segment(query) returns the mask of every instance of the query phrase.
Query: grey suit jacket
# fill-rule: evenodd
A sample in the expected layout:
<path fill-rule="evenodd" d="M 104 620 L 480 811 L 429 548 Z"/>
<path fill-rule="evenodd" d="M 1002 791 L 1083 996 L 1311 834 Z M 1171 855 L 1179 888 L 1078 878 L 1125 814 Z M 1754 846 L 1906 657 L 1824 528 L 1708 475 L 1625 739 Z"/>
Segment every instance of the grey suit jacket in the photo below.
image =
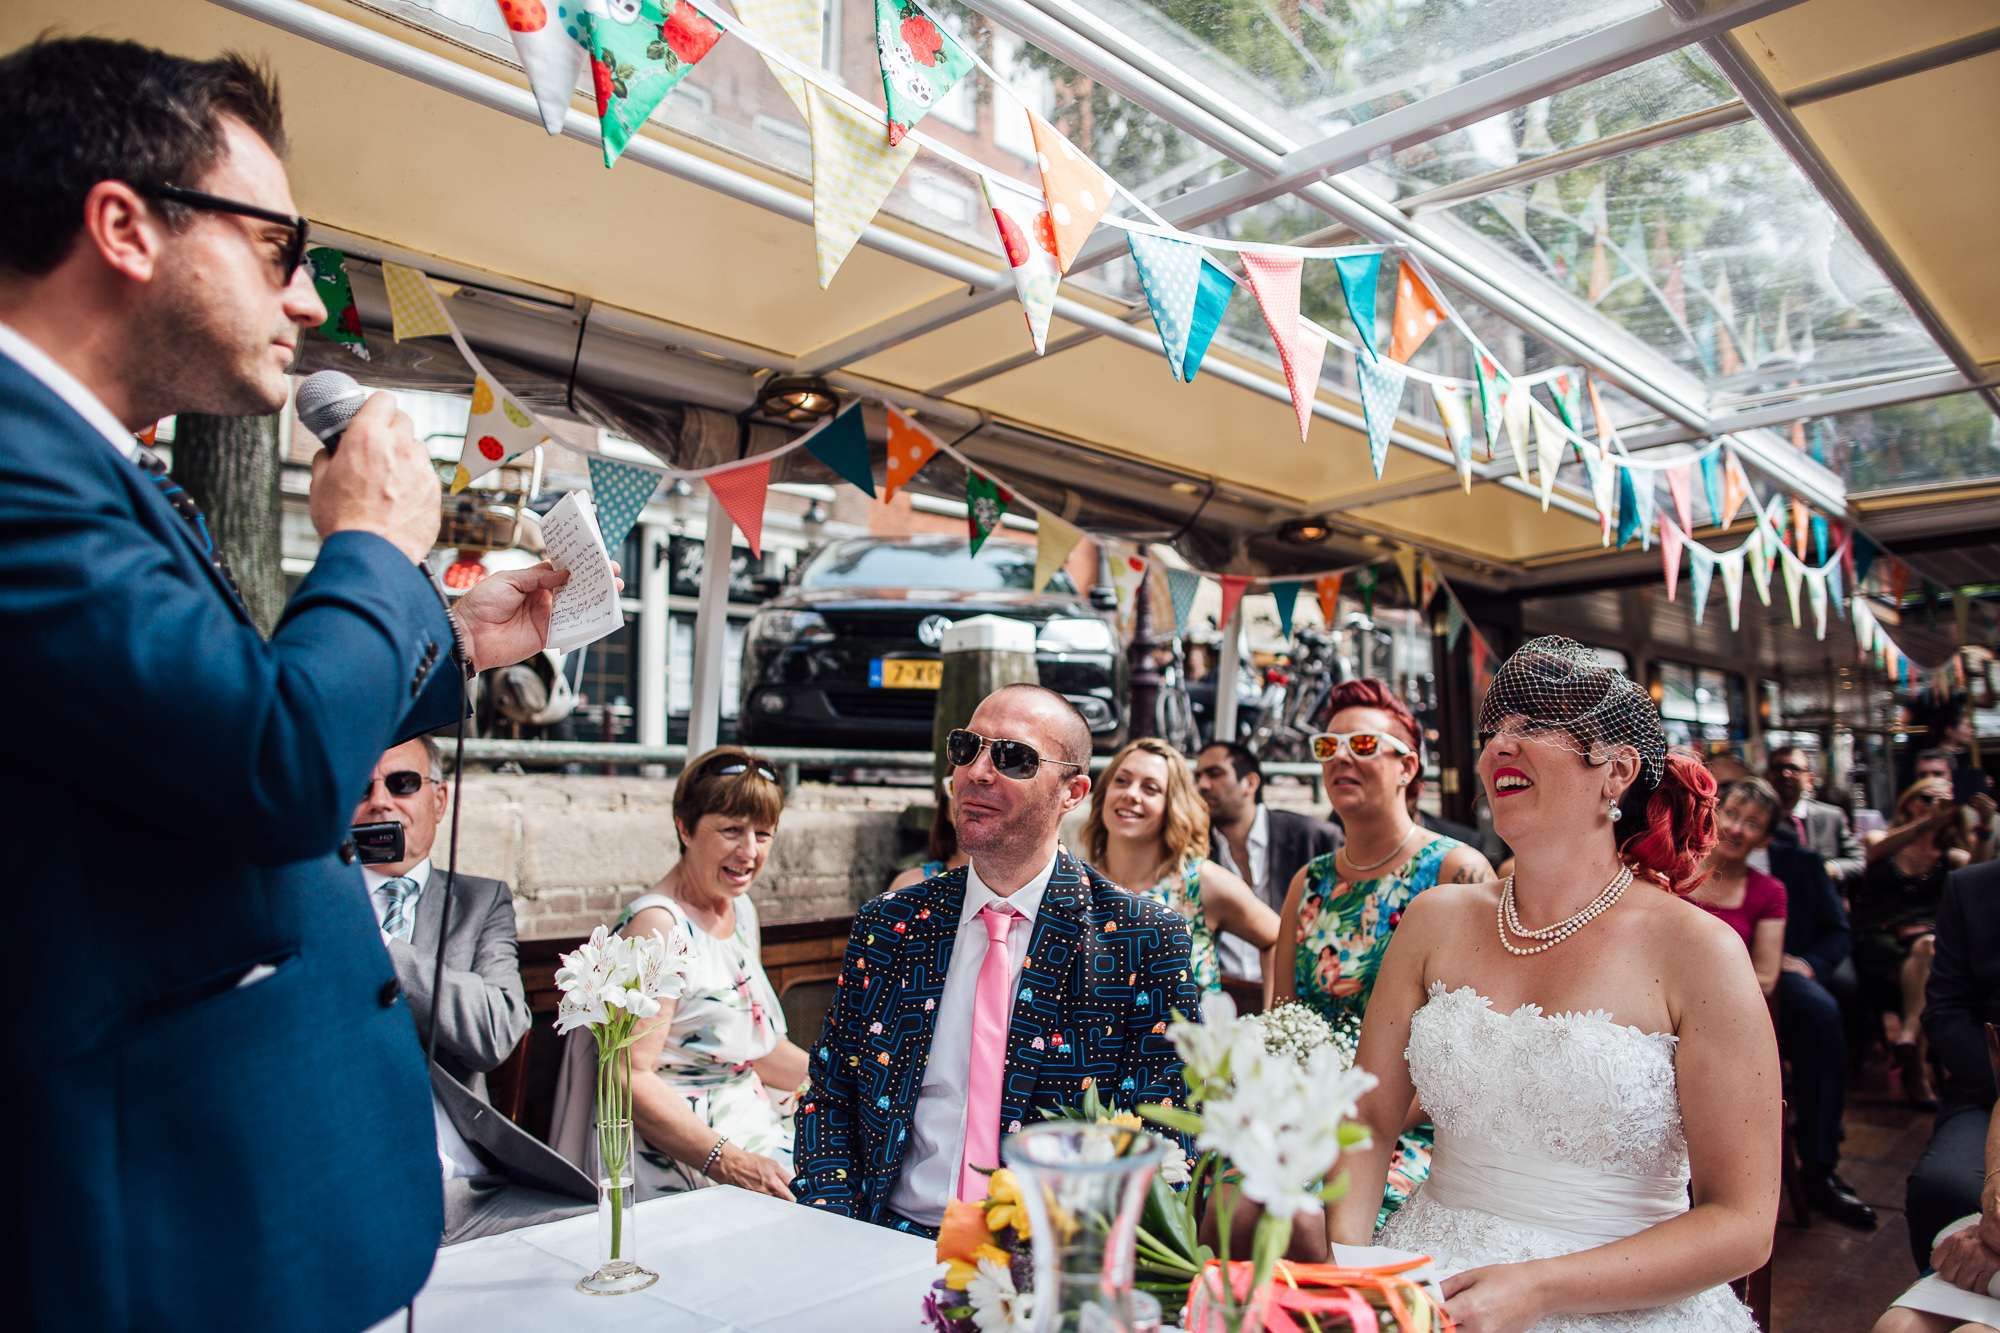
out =
<path fill-rule="evenodd" d="M 596 1189 L 592 1179 L 565 1158 L 489 1105 L 483 1098 L 434 1062 L 431 1067 L 432 1083 L 439 1102 L 460 1134 L 496 1167 L 510 1185 L 525 1186 L 581 1201 L 595 1202 Z"/>
<path fill-rule="evenodd" d="M 530 1011 L 519 969 L 515 918 L 510 888 L 505 882 L 460 873 L 454 882 L 438 1017 L 437 1063 L 472 1093 L 484 1098 L 486 1073 L 504 1062 L 529 1027 Z M 428 1039 L 438 932 L 443 916 L 445 873 L 435 865 L 418 903 L 411 941 L 389 940 L 387 948 L 422 1039 Z"/>
<path fill-rule="evenodd" d="M 1808 800 L 1806 813 L 1807 839 L 1809 847 L 1828 863 L 1829 876 L 1838 884 L 1857 880 L 1866 866 L 1863 850 L 1852 832 L 1845 814 L 1839 807 L 1815 800 Z"/>

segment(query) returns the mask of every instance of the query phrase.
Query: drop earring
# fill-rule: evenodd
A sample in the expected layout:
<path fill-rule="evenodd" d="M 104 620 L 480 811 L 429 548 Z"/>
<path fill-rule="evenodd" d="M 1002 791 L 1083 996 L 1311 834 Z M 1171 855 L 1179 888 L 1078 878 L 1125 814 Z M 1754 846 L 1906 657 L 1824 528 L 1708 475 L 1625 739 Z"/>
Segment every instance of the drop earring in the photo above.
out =
<path fill-rule="evenodd" d="M 1615 824 L 1622 818 L 1623 811 L 1615 797 L 1609 801 L 1608 812 L 1609 819 Z"/>

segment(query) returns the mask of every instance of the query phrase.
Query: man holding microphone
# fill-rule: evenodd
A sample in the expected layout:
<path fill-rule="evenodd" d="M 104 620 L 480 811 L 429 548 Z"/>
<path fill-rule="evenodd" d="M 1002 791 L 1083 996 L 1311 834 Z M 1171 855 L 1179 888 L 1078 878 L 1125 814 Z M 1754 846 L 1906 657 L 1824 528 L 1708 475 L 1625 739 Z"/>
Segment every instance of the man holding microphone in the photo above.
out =
<path fill-rule="evenodd" d="M 268 642 L 249 620 L 199 513 L 133 434 L 172 413 L 253 414 L 280 408 L 297 340 L 325 317 L 302 259 L 306 237 L 283 170 L 280 104 L 267 75 L 238 57 L 192 62 L 129 43 L 47 38 L 0 58 L 0 480 L 0 693 L 21 703 L 6 730 L 0 788 L 15 1018 L 2 1025 L 19 1171 L 10 1291 L 32 1327 L 357 1329 L 410 1299 L 427 1274 L 442 1225 L 438 1162 L 425 1061 L 343 834 L 377 757 L 395 742 L 459 717 L 465 671 L 513 662 L 543 646 L 557 573 L 547 566 L 487 580 L 449 613 L 420 564 L 439 530 L 439 482 L 406 417 L 378 393 L 314 465 L 310 509 L 323 549 Z"/>

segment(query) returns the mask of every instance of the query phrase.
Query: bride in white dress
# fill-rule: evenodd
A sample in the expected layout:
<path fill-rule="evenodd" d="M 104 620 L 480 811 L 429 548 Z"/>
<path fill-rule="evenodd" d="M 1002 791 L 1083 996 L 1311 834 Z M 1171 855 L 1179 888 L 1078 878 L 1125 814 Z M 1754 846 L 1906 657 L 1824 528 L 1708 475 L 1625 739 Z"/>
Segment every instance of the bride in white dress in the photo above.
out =
<path fill-rule="evenodd" d="M 1376 1146 L 1345 1159 L 1351 1189 L 1327 1219 L 1330 1241 L 1379 1244 L 1432 1255 L 1449 1308 L 1464 1333 L 1753 1332 L 1753 1319 L 1725 1284 L 1761 1266 L 1771 1247 L 1779 1186 L 1780 1088 L 1775 1036 L 1746 950 L 1728 926 L 1683 899 L 1713 838 L 1713 782 L 1690 755 L 1668 753 L 1657 713 L 1643 691 L 1567 639 L 1538 639 L 1526 645 L 1499 670 L 1481 713 L 1479 772 L 1493 806 L 1496 830 L 1516 853 L 1516 876 L 1500 883 L 1442 885 L 1412 902 L 1387 951 L 1365 1019 L 1357 1060 L 1381 1080 L 1361 1107 Z M 1390 1155 L 1416 1098 L 1437 1130 L 1430 1177 L 1377 1238 L 1370 1237 Z"/>

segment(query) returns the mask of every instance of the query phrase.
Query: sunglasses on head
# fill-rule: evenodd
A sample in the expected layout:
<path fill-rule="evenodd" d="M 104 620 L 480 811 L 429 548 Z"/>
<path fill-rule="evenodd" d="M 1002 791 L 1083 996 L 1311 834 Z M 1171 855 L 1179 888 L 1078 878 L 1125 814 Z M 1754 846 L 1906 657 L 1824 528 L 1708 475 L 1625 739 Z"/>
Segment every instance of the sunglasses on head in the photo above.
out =
<path fill-rule="evenodd" d="M 1391 754 L 1402 756 L 1414 753 L 1409 746 L 1393 735 L 1375 732 L 1357 732 L 1353 733 L 1317 733 L 1310 740 L 1312 754 L 1315 760 L 1322 763 L 1332 760 L 1344 749 L 1354 758 L 1363 760 L 1375 757 L 1386 747 Z"/>
<path fill-rule="evenodd" d="M 382 775 L 380 781 L 392 797 L 404 798 L 415 794 L 428 779 L 424 774 L 410 770 L 399 770 Z M 372 795 L 376 779 L 371 776 L 361 798 L 365 802 Z"/>
<path fill-rule="evenodd" d="M 220 212 L 275 224 L 289 229 L 279 261 L 281 285 L 288 285 L 305 260 L 310 224 L 304 216 L 286 214 L 242 202 L 166 184 L 134 184 L 131 188 L 144 197 L 164 201 L 199 211 Z"/>
<path fill-rule="evenodd" d="M 777 772 L 770 766 L 761 762 L 753 763 L 739 761 L 719 766 L 711 771 L 717 776 L 725 777 L 736 776 L 753 771 L 759 776 L 773 783 L 780 783 L 780 778 Z"/>
<path fill-rule="evenodd" d="M 1082 770 L 1084 766 L 1073 762 L 1044 757 L 1032 745 L 1018 740 L 986 737 L 970 730 L 954 729 L 946 737 L 946 758 L 955 767 L 968 766 L 976 761 L 982 749 L 990 747 L 992 764 L 996 772 L 1013 780 L 1026 780 L 1034 777 L 1043 762 L 1062 765 L 1071 769 Z"/>

